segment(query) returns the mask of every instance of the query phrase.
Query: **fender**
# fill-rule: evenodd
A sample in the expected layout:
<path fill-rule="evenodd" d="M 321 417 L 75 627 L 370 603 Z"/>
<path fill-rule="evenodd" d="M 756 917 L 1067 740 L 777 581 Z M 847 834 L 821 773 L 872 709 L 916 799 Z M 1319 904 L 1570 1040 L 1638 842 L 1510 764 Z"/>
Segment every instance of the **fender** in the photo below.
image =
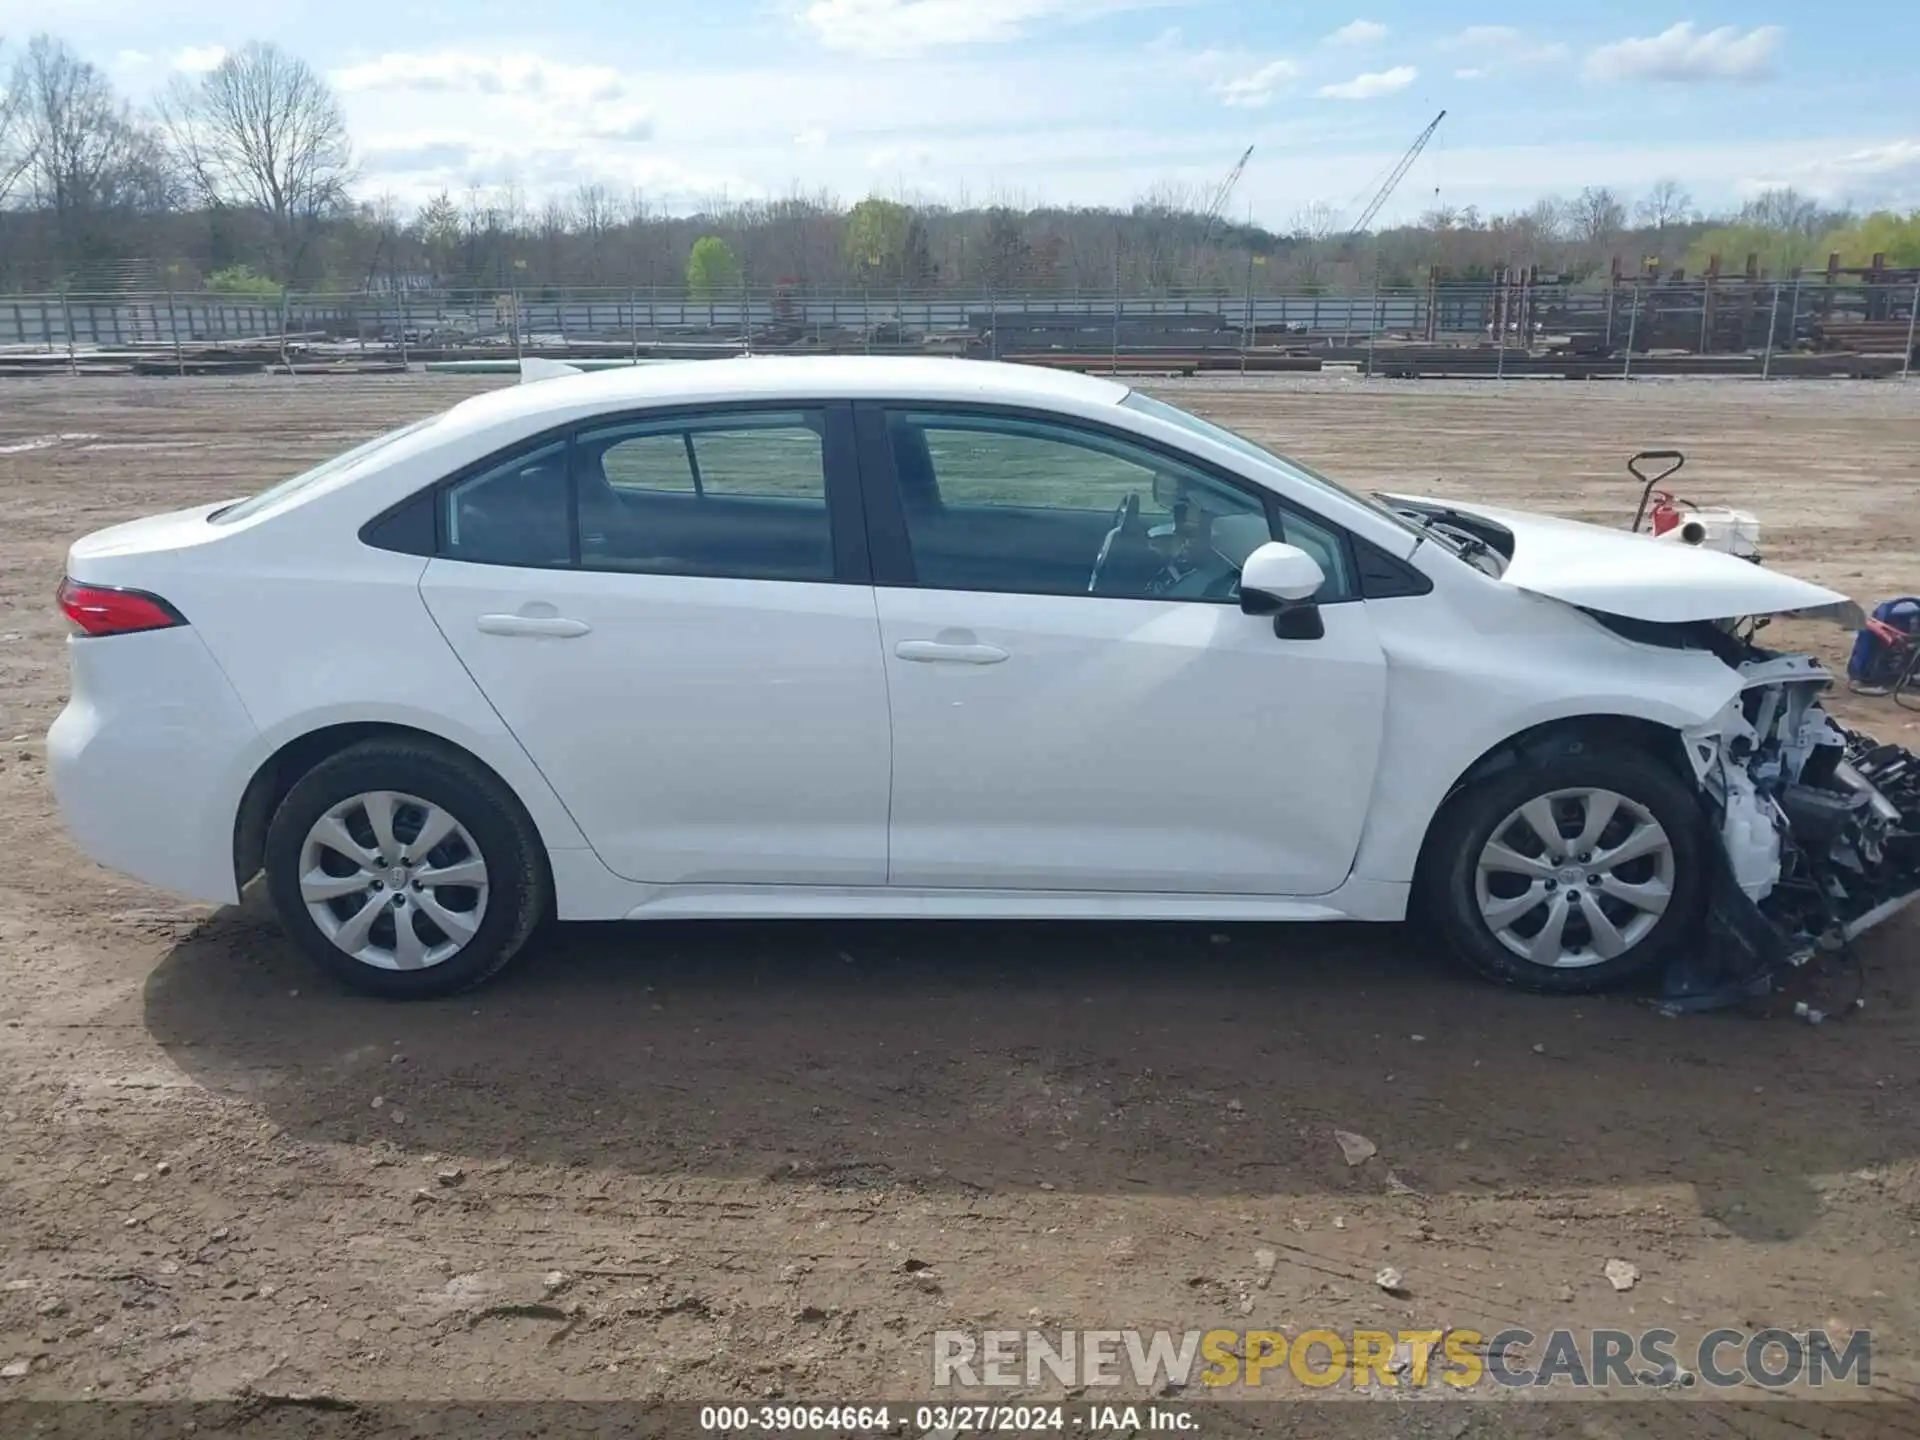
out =
<path fill-rule="evenodd" d="M 1353 873 L 1361 879 L 1411 882 L 1428 829 L 1455 785 L 1483 758 L 1520 735 L 1554 723 L 1594 718 L 1650 724 L 1675 733 L 1707 722 L 1741 691 L 1742 679 L 1734 670 L 1706 652 L 1662 649 L 1625 640 L 1569 605 L 1515 591 L 1503 593 L 1514 605 L 1492 603 L 1486 616 L 1459 614 L 1435 625 L 1430 603 L 1443 599 L 1439 591 L 1421 599 L 1368 602 L 1388 664 L 1387 713 L 1379 768 Z"/>

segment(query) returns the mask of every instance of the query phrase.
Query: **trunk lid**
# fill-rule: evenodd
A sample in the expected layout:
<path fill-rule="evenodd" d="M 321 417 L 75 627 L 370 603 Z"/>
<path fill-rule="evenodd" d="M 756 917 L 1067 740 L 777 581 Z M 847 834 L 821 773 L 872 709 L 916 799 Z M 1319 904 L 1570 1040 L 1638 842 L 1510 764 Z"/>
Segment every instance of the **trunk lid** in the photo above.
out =
<path fill-rule="evenodd" d="M 220 527 L 208 524 L 208 516 L 232 502 L 225 500 L 188 509 L 144 517 L 95 531 L 74 542 L 68 550 L 67 574 L 76 580 L 104 584 L 115 584 L 138 568 L 141 558 L 165 552 L 176 552 L 219 539 L 223 533 Z"/>

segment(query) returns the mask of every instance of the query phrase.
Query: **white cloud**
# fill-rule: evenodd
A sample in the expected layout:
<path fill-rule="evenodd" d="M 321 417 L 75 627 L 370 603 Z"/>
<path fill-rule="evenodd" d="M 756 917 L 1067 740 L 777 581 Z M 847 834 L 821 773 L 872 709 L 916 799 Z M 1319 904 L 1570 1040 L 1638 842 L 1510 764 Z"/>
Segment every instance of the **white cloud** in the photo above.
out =
<path fill-rule="evenodd" d="M 496 55 L 449 50 L 387 53 L 332 73 L 361 153 L 369 191 L 390 188 L 401 194 L 514 181 L 540 191 L 592 181 L 651 184 L 666 176 L 691 183 L 697 171 L 649 151 L 656 131 L 655 111 L 627 98 L 622 73 L 606 65 L 566 62 L 532 54 Z"/>
<path fill-rule="evenodd" d="M 1587 58 L 1585 72 L 1589 79 L 1605 82 L 1652 81 L 1685 83 L 1712 81 L 1754 82 L 1772 77 L 1784 32 L 1780 26 L 1762 25 L 1743 34 L 1733 26 L 1698 32 L 1691 22 L 1679 22 L 1657 36 L 1626 39 L 1596 48 Z"/>
<path fill-rule="evenodd" d="M 454 51 L 383 54 L 374 60 L 335 71 L 331 78 L 336 88 L 344 93 L 389 91 L 452 92 L 491 95 L 543 96 L 570 103 L 612 101 L 625 93 L 620 72 L 609 66 L 564 64 L 529 55 L 494 56 Z"/>
<path fill-rule="evenodd" d="M 1471 26 L 1440 42 L 1438 48 L 1449 53 L 1470 53 L 1479 63 L 1471 68 L 1471 75 L 1456 70 L 1456 78 L 1479 78 L 1496 70 L 1503 73 L 1544 68 L 1567 61 L 1571 53 L 1564 43 L 1535 40 L 1516 27 L 1497 25 Z"/>
<path fill-rule="evenodd" d="M 1855 173 L 1874 175 L 1907 170 L 1920 171 L 1920 138 L 1906 138 L 1856 151 L 1837 158 L 1834 163 L 1836 167 Z"/>
<path fill-rule="evenodd" d="M 1224 106 L 1240 108 L 1261 108 L 1271 103 L 1276 90 L 1298 76 L 1300 69 L 1295 62 L 1282 58 L 1270 62 L 1249 73 L 1220 81 L 1214 87 Z"/>
<path fill-rule="evenodd" d="M 1473 67 L 1454 69 L 1453 74 L 1454 78 L 1465 81 L 1471 81 L 1483 78 L 1487 73 L 1484 69 Z"/>
<path fill-rule="evenodd" d="M 359 191 L 374 196 L 389 188 L 409 204 L 440 189 L 517 182 L 530 197 L 566 191 L 583 182 L 645 187 L 652 203 L 689 208 L 723 193 L 736 199 L 785 193 L 795 183 L 844 195 L 863 195 L 877 180 L 891 191 L 896 175 L 934 195 L 965 185 L 975 196 L 1008 186 L 1007 155 L 1023 157 L 1016 183 L 1041 199 L 1090 203 L 1110 193 L 1122 202 L 1144 183 L 1201 160 L 1186 136 L 1143 132 L 1130 118 L 1142 102 L 1188 104 L 1219 72 L 1198 79 L 1148 55 L 1015 52 L 987 57 L 944 57 L 876 66 L 856 56 L 726 67 L 620 65 L 627 100 L 591 101 L 616 53 L 524 52 L 507 62 L 490 55 L 429 48 L 371 56 L 334 74 L 358 151 L 390 150 L 412 165 L 430 157 L 452 162 L 443 169 L 379 175 L 371 161 Z M 640 120 L 633 107 L 643 96 L 664 144 L 610 144 L 596 137 Z M 1030 180 L 1026 161 L 1043 138 L 1072 134 L 1071 156 Z M 1236 137 L 1207 137 L 1201 147 L 1205 168 L 1216 172 Z M 465 162 L 423 147 L 459 140 L 471 147 Z M 714 96 L 753 96 L 753 104 L 715 104 Z M 907 166 L 929 150 L 932 162 Z"/>
<path fill-rule="evenodd" d="M 805 0 L 797 6 L 797 17 L 825 47 L 880 58 L 905 58 L 947 47 L 1007 43 L 1048 22 L 1078 22 L 1121 10 L 1159 8 L 1173 0 Z"/>
<path fill-rule="evenodd" d="M 173 67 L 180 71 L 190 73 L 205 73 L 216 69 L 226 57 L 228 53 L 224 46 L 217 45 L 189 46 L 177 51 L 172 58 Z"/>
<path fill-rule="evenodd" d="M 1325 36 L 1322 43 L 1330 45 L 1362 46 L 1376 43 L 1387 36 L 1389 29 L 1384 24 L 1364 19 L 1356 19 Z"/>
<path fill-rule="evenodd" d="M 475 156 L 472 147 L 461 140 L 448 138 L 409 144 L 388 144 L 369 149 L 362 157 L 362 164 L 371 175 L 407 175 L 458 170 L 467 166 Z"/>
<path fill-rule="evenodd" d="M 883 147 L 869 154 L 866 158 L 867 168 L 878 171 L 923 171 L 933 163 L 935 156 L 927 146 L 897 145 Z"/>
<path fill-rule="evenodd" d="M 654 117 L 647 111 L 633 111 L 622 114 L 603 116 L 596 121 L 589 132 L 591 138 L 614 143 L 636 143 L 650 141 L 655 137 L 656 129 Z"/>
<path fill-rule="evenodd" d="M 1396 93 L 1407 88 L 1418 78 L 1416 67 L 1402 65 L 1382 72 L 1364 73 L 1348 81 L 1322 86 L 1316 93 L 1323 98 L 1360 101 L 1377 98 Z"/>
<path fill-rule="evenodd" d="M 1827 202 L 1845 202 L 1864 208 L 1908 209 L 1920 206 L 1920 137 L 1908 137 L 1834 154 L 1829 153 L 1795 164 L 1752 174 L 1740 182 L 1738 190 L 1748 196 L 1787 185 Z"/>
<path fill-rule="evenodd" d="M 1301 71 L 1276 83 L 1266 108 L 1224 107 L 1214 87 L 1256 74 L 1283 52 L 1201 48 L 1194 26 L 1157 52 L 1145 48 L 1162 24 L 1142 22 L 1128 44 L 1019 45 L 887 63 L 816 49 L 799 65 L 790 30 L 774 53 L 696 63 L 560 39 L 518 52 L 526 71 L 500 68 L 486 40 L 392 42 L 393 56 L 369 49 L 333 60 L 359 88 L 340 92 L 366 173 L 356 191 L 370 198 L 390 189 L 406 205 L 476 183 L 486 193 L 511 178 L 533 204 L 595 181 L 619 195 L 643 186 L 650 204 L 684 213 L 724 192 L 732 200 L 824 191 L 846 199 L 903 188 L 936 203 L 1007 196 L 1015 203 L 1126 204 L 1157 183 L 1211 186 L 1251 139 L 1261 146 L 1236 195 L 1264 224 L 1283 225 L 1305 196 L 1349 197 L 1362 176 L 1390 168 L 1410 137 L 1368 119 L 1408 95 L 1366 103 L 1298 103 L 1327 81 L 1349 81 L 1360 68 L 1420 67 L 1412 91 L 1461 67 L 1486 70 L 1475 93 L 1525 85 L 1484 52 L 1399 51 L 1400 33 L 1378 52 L 1321 49 L 1308 31 L 1310 50 L 1289 52 Z M 1810 193 L 1801 168 L 1847 160 L 1849 194 L 1890 189 L 1903 155 L 1890 141 L 1920 145 L 1920 128 L 1852 123 L 1838 112 L 1805 139 L 1714 143 L 1673 137 L 1470 147 L 1457 135 L 1446 154 L 1447 197 L 1491 209 L 1523 208 L 1544 193 L 1606 184 L 1636 197 L 1661 176 L 1680 176 L 1708 209 L 1731 201 L 1742 178 L 1777 173 Z M 659 138 L 650 144 L 596 141 L 641 102 L 658 117 Z M 575 82 L 594 90 L 599 66 L 617 70 L 626 98 L 589 104 L 566 93 Z M 183 35 L 160 41 L 129 31 L 101 48 L 139 45 L 163 68 Z M 1430 188 L 1410 181 L 1388 218 L 1432 204 Z M 751 97 L 751 103 L 716 103 L 715 97 Z"/>

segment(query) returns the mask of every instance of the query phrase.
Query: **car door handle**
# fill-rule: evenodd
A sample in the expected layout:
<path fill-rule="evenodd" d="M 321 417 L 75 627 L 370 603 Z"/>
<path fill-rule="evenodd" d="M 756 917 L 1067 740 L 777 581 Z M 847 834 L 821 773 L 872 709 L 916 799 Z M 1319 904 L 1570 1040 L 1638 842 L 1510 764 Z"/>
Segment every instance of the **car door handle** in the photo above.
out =
<path fill-rule="evenodd" d="M 534 616 L 504 613 L 488 613 L 478 617 L 478 628 L 485 633 L 504 636 L 526 636 L 564 638 L 574 638 L 588 634 L 591 628 L 586 622 L 559 616 Z"/>
<path fill-rule="evenodd" d="M 977 643 L 949 643 L 925 640 L 900 641 L 895 648 L 895 655 L 904 660 L 926 663 L 952 663 L 976 665 L 997 664 L 1009 658 L 1009 652 L 996 646 Z"/>

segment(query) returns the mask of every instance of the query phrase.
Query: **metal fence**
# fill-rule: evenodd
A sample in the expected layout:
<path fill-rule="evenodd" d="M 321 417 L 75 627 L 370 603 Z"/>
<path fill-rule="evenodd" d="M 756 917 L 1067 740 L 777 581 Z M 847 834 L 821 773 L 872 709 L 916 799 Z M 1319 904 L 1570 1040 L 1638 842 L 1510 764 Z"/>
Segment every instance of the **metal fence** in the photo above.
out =
<path fill-rule="evenodd" d="M 479 340 L 532 336 L 607 340 L 697 331 L 743 335 L 789 327 L 810 336 L 892 329 L 926 335 L 968 333 L 1022 316 L 1058 318 L 1077 325 L 1200 316 L 1218 317 L 1222 331 L 1298 325 L 1305 334 L 1361 334 L 1408 329 L 1424 323 L 1426 291 L 1262 296 L 1199 294 L 1176 297 L 1120 295 L 922 294 L 893 291 L 798 292 L 755 290 L 700 296 L 663 288 L 304 293 L 259 298 L 202 293 L 0 295 L 0 344 L 62 348 L 69 342 L 90 346 L 198 344 L 313 333 L 348 339 L 393 340 L 403 331 Z"/>
<path fill-rule="evenodd" d="M 1285 350 L 1335 352 L 1379 346 L 1485 346 L 1494 365 L 1543 352 L 1619 361 L 1623 371 L 1657 352 L 1756 357 L 1769 374 L 1776 353 L 1822 351 L 1900 357 L 1900 374 L 1914 370 L 1920 281 L 1834 286 L 1814 277 L 1804 281 L 1630 282 L 1592 290 L 1545 284 L 1457 283 L 1336 293 L 1156 295 L 754 290 L 700 296 L 662 287 L 290 293 L 258 297 L 193 293 L 0 295 L 0 356 L 235 346 L 453 354 L 510 351 L 736 353 L 743 350 L 914 350 L 996 356 L 1267 355 Z"/>

